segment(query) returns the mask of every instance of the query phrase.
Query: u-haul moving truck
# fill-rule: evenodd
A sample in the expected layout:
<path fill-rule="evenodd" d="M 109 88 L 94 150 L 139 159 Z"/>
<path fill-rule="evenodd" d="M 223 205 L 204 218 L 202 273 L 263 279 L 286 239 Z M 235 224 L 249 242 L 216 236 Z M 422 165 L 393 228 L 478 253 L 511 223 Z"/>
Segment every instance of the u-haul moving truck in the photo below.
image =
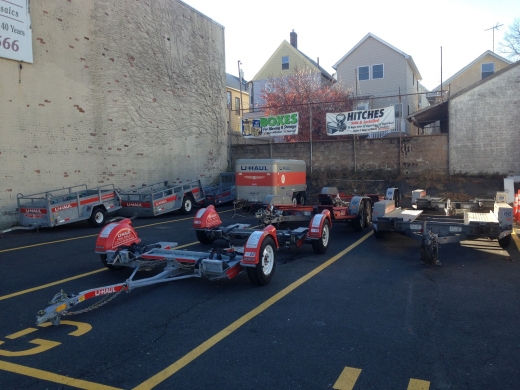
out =
<path fill-rule="evenodd" d="M 263 203 L 268 195 L 288 196 L 295 204 L 305 204 L 307 187 L 306 180 L 306 166 L 305 161 L 301 160 L 271 159 L 240 159 L 236 161 L 236 188 L 237 198 L 252 203 Z"/>

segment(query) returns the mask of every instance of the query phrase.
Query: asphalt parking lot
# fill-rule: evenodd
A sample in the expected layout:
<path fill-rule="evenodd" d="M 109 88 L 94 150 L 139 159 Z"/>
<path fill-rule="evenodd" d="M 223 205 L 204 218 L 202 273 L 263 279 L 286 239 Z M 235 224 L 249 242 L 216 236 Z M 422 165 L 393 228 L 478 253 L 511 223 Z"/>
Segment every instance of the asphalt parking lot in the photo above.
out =
<path fill-rule="evenodd" d="M 300 248 L 279 248 L 275 274 L 268 286 L 254 287 L 244 273 L 231 280 L 188 279 L 140 288 L 120 295 L 105 305 L 64 319 L 59 326 L 35 325 L 35 316 L 59 290 L 71 293 L 120 283 L 130 276 L 129 270 L 112 271 L 105 268 L 94 251 L 97 230 L 80 223 L 36 232 L 10 233 L 0 240 L 0 389 L 267 389 L 517 389 L 520 378 L 516 363 L 520 360 L 519 301 L 520 254 L 515 240 L 506 251 L 497 242 L 484 239 L 440 246 L 441 267 L 421 266 L 418 242 L 397 234 L 389 234 L 379 241 L 369 228 L 356 233 L 346 224 L 333 223 L 328 251 L 318 256 L 308 244 Z M 210 249 L 197 241 L 192 226 L 193 216 L 172 215 L 134 220 L 136 230 L 144 242 L 177 241 L 180 247 L 201 252 Z M 232 211 L 226 207 L 218 209 L 225 225 L 238 222 L 257 224 L 251 215 L 232 217 Z M 227 243 L 217 241 L 212 245 L 225 247 Z"/>

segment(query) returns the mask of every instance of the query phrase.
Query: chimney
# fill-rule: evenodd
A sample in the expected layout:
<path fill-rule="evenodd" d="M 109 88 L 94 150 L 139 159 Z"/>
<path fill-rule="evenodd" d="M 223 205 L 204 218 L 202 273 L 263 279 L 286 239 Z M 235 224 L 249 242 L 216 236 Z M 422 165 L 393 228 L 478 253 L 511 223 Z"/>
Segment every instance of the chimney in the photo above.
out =
<path fill-rule="evenodd" d="M 294 31 L 294 28 L 290 34 L 290 43 L 293 47 L 297 49 L 297 35 Z"/>

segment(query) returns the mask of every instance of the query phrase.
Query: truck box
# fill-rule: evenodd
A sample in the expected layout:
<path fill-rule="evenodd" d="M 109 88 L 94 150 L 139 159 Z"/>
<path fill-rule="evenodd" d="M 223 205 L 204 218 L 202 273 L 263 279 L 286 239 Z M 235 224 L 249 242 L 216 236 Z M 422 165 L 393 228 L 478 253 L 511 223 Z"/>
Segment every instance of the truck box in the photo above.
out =
<path fill-rule="evenodd" d="M 297 204 L 305 204 L 307 186 L 306 181 L 306 163 L 302 160 L 270 159 L 240 159 L 236 161 L 236 186 L 237 198 L 255 204 L 262 204 L 268 195 L 277 195 L 290 197 Z"/>

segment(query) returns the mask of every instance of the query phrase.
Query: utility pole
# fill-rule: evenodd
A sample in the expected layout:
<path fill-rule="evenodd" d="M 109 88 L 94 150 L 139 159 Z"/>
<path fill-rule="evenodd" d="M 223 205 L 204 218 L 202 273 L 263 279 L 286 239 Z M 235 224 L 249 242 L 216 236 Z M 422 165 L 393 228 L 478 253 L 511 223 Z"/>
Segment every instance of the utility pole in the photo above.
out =
<path fill-rule="evenodd" d="M 495 28 L 498 32 L 498 28 L 504 25 L 502 24 L 499 25 L 497 21 L 497 24 L 494 26 L 483 31 L 493 30 L 493 53 L 494 51 L 494 34 Z"/>

